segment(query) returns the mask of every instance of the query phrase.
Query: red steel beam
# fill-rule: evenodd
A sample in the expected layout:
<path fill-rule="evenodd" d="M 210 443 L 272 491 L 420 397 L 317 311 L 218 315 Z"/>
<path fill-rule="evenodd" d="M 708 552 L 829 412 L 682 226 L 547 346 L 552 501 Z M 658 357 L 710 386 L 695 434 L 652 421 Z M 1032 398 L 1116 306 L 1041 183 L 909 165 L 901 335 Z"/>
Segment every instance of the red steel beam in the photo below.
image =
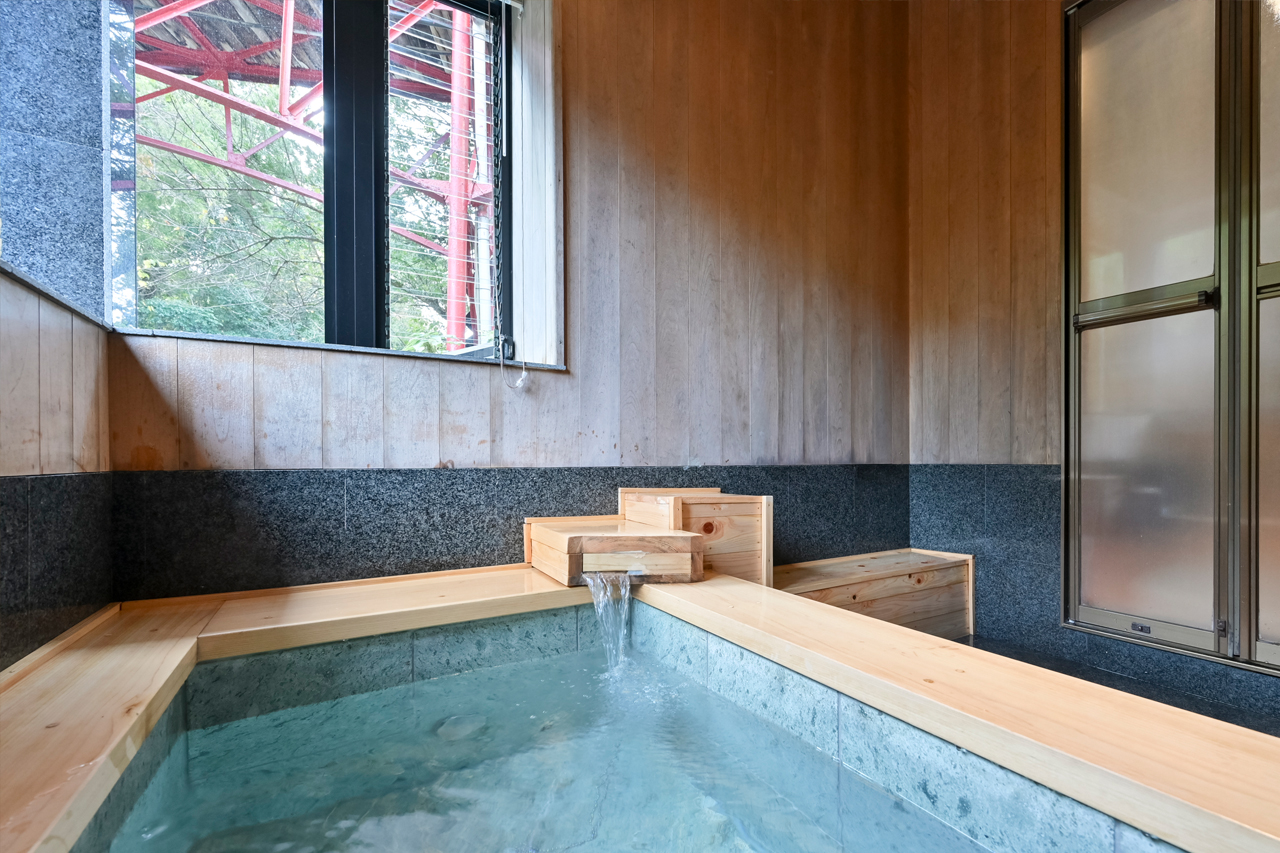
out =
<path fill-rule="evenodd" d="M 176 0 L 166 5 L 144 14 L 136 18 L 134 23 L 135 33 L 139 33 L 151 27 L 188 13 L 193 10 L 209 4 L 214 0 Z"/>
<path fill-rule="evenodd" d="M 450 171 L 446 309 L 446 347 L 450 352 L 465 347 L 466 318 L 469 301 L 467 284 L 470 278 L 468 247 L 470 227 L 467 185 L 470 174 L 470 145 L 469 118 L 471 110 L 470 35 L 470 16 L 454 9 L 451 72 L 451 108 Z"/>
<path fill-rule="evenodd" d="M 294 17 L 294 6 L 295 0 L 284 0 L 282 15 L 282 32 L 279 65 L 279 107 L 278 112 L 282 115 L 289 115 L 293 43 Z"/>
<path fill-rule="evenodd" d="M 260 120 L 279 128 L 289 131 L 318 144 L 323 144 L 323 134 L 288 116 L 282 116 L 230 94 L 196 82 L 188 77 L 176 74 L 138 59 L 135 64 L 138 73 L 169 86 L 186 91 L 225 107 Z"/>
<path fill-rule="evenodd" d="M 257 179 L 271 185 L 297 193 L 317 201 L 323 202 L 323 194 L 319 192 L 257 170 L 252 169 L 242 164 L 211 156 L 192 149 L 138 134 L 135 141 L 145 145 L 226 169 L 233 172 Z"/>
<path fill-rule="evenodd" d="M 393 42 L 407 31 L 422 18 L 435 9 L 438 5 L 436 0 L 426 0 L 414 9 L 405 14 L 401 20 L 390 27 L 388 41 Z"/>
<path fill-rule="evenodd" d="M 414 232 L 399 226 L 391 225 L 390 229 L 392 232 L 434 251 L 442 255 L 447 255 L 447 248 Z"/>

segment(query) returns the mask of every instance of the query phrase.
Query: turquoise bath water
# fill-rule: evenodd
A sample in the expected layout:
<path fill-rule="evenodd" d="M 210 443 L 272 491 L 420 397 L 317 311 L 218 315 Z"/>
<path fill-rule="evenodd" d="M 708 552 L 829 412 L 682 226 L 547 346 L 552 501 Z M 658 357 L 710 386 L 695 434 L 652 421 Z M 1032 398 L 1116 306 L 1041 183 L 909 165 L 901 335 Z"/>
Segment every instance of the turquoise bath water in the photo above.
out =
<path fill-rule="evenodd" d="M 665 668 L 632 658 L 610 673 L 600 649 L 531 662 L 495 667 L 259 716 L 189 733 L 165 762 L 112 844 L 114 853 L 173 851 L 303 853 L 382 851 L 400 853 L 510 853 L 670 851 L 897 851 L 901 853 L 979 853 L 983 848 L 917 808 L 873 786 L 805 743 Z"/>

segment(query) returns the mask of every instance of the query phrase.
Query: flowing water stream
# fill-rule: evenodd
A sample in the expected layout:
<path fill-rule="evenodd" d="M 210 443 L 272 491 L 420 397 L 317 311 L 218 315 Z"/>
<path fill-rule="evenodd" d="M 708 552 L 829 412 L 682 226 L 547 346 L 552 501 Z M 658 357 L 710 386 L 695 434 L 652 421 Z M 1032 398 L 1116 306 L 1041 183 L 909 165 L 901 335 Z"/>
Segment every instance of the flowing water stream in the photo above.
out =
<path fill-rule="evenodd" d="M 616 669 L 624 659 L 629 627 L 630 603 L 630 575 L 625 572 L 587 572 L 582 575 L 591 592 L 610 669 Z"/>

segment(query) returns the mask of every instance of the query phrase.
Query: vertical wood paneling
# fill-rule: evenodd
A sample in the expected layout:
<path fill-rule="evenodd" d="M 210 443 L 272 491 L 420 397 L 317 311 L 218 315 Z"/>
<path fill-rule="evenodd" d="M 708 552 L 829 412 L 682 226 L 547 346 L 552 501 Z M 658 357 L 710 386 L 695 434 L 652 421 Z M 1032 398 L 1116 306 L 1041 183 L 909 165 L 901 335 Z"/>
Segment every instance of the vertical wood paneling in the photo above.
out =
<path fill-rule="evenodd" d="M 689 457 L 689 373 L 691 369 L 689 342 L 692 275 L 691 250 L 689 67 L 689 17 L 687 0 L 655 0 L 654 45 L 654 125 L 661 130 L 655 134 L 656 182 L 656 207 L 663 212 L 655 224 L 656 341 L 655 383 L 657 408 L 655 458 L 658 465 L 685 464 Z"/>
<path fill-rule="evenodd" d="M 690 257 L 688 363 L 687 464 L 718 464 L 722 457 L 721 430 L 721 277 L 719 251 L 721 238 L 720 175 L 720 122 L 717 113 L 722 96 L 719 77 L 721 59 L 718 2 L 705 0 L 688 6 L 689 37 L 679 47 L 688 54 L 689 136 Z"/>
<path fill-rule="evenodd" d="M 748 297 L 750 306 L 751 370 L 749 399 L 752 461 L 759 463 L 779 462 L 780 399 L 779 390 L 779 302 L 784 285 L 779 277 L 783 262 L 776 256 L 778 244 L 778 201 L 777 134 L 769 132 L 778 119 L 777 67 L 782 13 L 781 4 L 766 0 L 750 0 L 746 7 L 749 17 L 747 86 L 753 97 L 749 106 L 747 127 L 758 129 L 748 135 L 749 179 L 756 191 L 744 214 L 749 220 L 750 274 Z"/>
<path fill-rule="evenodd" d="M 79 472 L 95 472 L 105 470 L 103 462 L 104 450 L 102 426 L 102 412 L 106 402 L 105 351 L 105 330 L 78 316 L 72 316 L 72 358 L 73 470 Z"/>
<path fill-rule="evenodd" d="M 73 369 L 74 355 L 72 335 L 73 327 L 71 312 L 42 297 L 39 309 L 39 340 L 40 448 L 41 472 L 47 474 L 68 473 L 75 470 L 74 459 Z"/>
<path fill-rule="evenodd" d="M 439 367 L 437 363 L 405 358 L 387 358 L 383 366 L 383 421 L 384 463 L 387 468 L 434 468 L 440 463 L 439 417 Z"/>
<path fill-rule="evenodd" d="M 618 55 L 613 35 L 617 30 L 618 0 L 596 0 L 577 4 L 581 81 L 567 81 L 568 85 L 580 85 L 585 88 L 584 107 L 585 182 L 584 249 L 579 257 L 576 291 L 581 300 L 582 313 L 577 315 L 580 437 L 580 463 L 586 465 L 616 465 L 619 461 L 620 389 L 616 362 L 619 350 L 620 136 L 618 97 Z"/>
<path fill-rule="evenodd" d="M 254 438 L 255 467 L 261 469 L 323 468 L 322 386 L 323 382 L 321 351 L 268 346 L 255 346 L 253 370 Z"/>
<path fill-rule="evenodd" d="M 377 355 L 342 352 L 324 352 L 322 359 L 322 451 L 324 468 L 383 468 L 384 450 L 383 430 L 384 400 L 383 358 Z"/>
<path fill-rule="evenodd" d="M 753 94 L 749 87 L 748 14 L 749 7 L 738 0 L 718 0 L 721 41 L 719 69 L 719 115 L 721 131 L 720 158 L 722 180 L 719 187 L 721 217 L 720 264 L 721 288 L 719 308 L 720 394 L 720 421 L 722 460 L 725 464 L 745 464 L 752 460 L 750 417 L 751 357 L 750 327 L 751 237 L 744 211 L 748 210 L 754 187 L 748 148 L 748 135 L 740 130 L 748 126 Z"/>
<path fill-rule="evenodd" d="M 442 464 L 451 467 L 467 468 L 490 466 L 492 458 L 489 424 L 491 400 L 489 382 L 489 366 L 456 364 L 442 366 L 452 369 L 442 370 L 439 377 L 440 449 Z"/>
<path fill-rule="evenodd" d="M 112 470 L 136 471 L 147 470 L 177 470 L 180 459 L 180 437 L 177 414 L 178 381 L 177 340 L 173 338 L 111 335 L 109 341 L 108 356 L 109 394 Z"/>
<path fill-rule="evenodd" d="M 859 7 L 852 39 L 861 58 L 851 78 L 854 124 L 850 147 L 850 155 L 855 165 L 853 201 L 853 221 L 859 225 L 848 235 L 854 246 L 851 274 L 854 289 L 851 298 L 851 383 L 852 462 L 867 462 L 874 458 L 875 389 L 874 374 L 874 344 L 876 333 L 876 289 L 874 257 L 877 250 L 877 234 L 873 223 L 879 211 L 875 210 L 874 129 L 877 119 L 870 96 L 875 84 L 876 72 L 874 64 L 865 60 L 875 49 L 876 32 L 867 19 L 867 7 Z"/>
<path fill-rule="evenodd" d="M 776 137 L 776 234 L 772 257 L 777 287 L 777 331 L 778 459 L 782 464 L 799 464 L 804 461 L 805 387 L 805 361 L 806 259 L 803 251 L 806 239 L 808 188 L 806 161 L 813 158 L 809 132 L 813 111 L 812 68 L 806 63 L 778 61 L 776 68 L 778 116 L 770 125 Z M 778 4 L 777 51 L 781 57 L 802 56 L 813 47 L 805 16 L 806 4 Z"/>
<path fill-rule="evenodd" d="M 656 462 L 657 414 L 656 370 L 657 356 L 656 246 L 655 241 L 656 186 L 655 135 L 651 131 L 654 121 L 654 32 L 655 10 L 653 0 L 638 0 L 620 3 L 616 36 L 620 81 L 619 92 L 622 147 L 621 186 L 620 302 L 621 349 L 618 361 L 621 405 L 620 446 L 622 465 L 648 465 Z"/>
<path fill-rule="evenodd" d="M 832 463 L 849 463 L 853 460 L 852 421 L 853 380 L 852 376 L 854 265 L 854 236 L 851 226 L 854 221 L 855 198 L 860 182 L 853 144 L 855 96 L 850 81 L 856 79 L 855 51 L 838 48 L 853 44 L 855 9 L 844 5 L 828 4 L 820 8 L 825 18 L 821 23 L 834 47 L 827 51 L 820 79 L 824 100 L 821 146 L 824 179 L 835 190 L 827 193 L 825 223 L 828 322 L 826 338 L 826 409 L 828 428 L 828 456 Z"/>
<path fill-rule="evenodd" d="M 978 345 L 979 367 L 978 404 L 979 410 L 977 461 L 990 464 L 1011 462 L 1012 426 L 1010 405 L 1011 379 L 1011 270 L 1010 105 L 1010 2 L 982 3 L 980 64 L 981 110 L 978 168 L 979 176 L 979 246 Z"/>
<path fill-rule="evenodd" d="M 801 55 L 809 56 L 804 80 L 799 81 L 799 102 L 804 113 L 799 137 L 801 161 L 797 176 L 800 188 L 802 238 L 799 242 L 803 288 L 801 292 L 801 369 L 802 442 L 801 461 L 807 464 L 824 464 L 829 461 L 829 421 L 827 387 L 827 339 L 836 332 L 829 327 L 827 235 L 826 230 L 827 176 L 822 130 L 825 116 L 831 115 L 833 93 L 821 85 L 835 48 L 822 4 L 804 4 L 799 13 L 804 45 Z"/>
<path fill-rule="evenodd" d="M 254 467 L 254 349 L 252 345 L 200 340 L 177 340 L 177 409 L 180 434 L 180 467 L 184 469 L 250 469 Z"/>
<path fill-rule="evenodd" d="M 40 378 L 39 359 L 40 299 L 36 294 L 0 276 L 0 462 L 0 475 L 40 474 L 41 453 L 40 432 Z"/>
<path fill-rule="evenodd" d="M 919 462 L 1057 462 L 1061 460 L 1062 328 L 1062 6 L 1052 0 L 983 3 L 976 0 L 911 0 L 910 68 L 911 340 L 911 460 Z"/>

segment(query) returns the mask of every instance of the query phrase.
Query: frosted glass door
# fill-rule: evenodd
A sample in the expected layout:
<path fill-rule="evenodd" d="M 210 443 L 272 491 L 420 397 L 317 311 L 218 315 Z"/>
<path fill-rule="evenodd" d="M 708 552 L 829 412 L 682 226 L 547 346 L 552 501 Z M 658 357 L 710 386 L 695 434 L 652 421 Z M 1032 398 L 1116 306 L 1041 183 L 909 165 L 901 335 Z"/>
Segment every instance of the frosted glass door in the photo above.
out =
<path fill-rule="evenodd" d="M 1259 488 L 1259 634 L 1262 639 L 1280 644 L 1280 298 L 1272 298 L 1259 303 Z"/>
<path fill-rule="evenodd" d="M 1087 330 L 1081 334 L 1080 509 L 1080 599 L 1083 606 L 1209 631 L 1214 623 L 1215 543 L 1215 311 L 1204 311 Z"/>
<path fill-rule="evenodd" d="M 1260 180 L 1260 263 L 1280 262 L 1280 0 L 1268 0 L 1262 7 L 1260 99 L 1261 103 L 1259 148 Z"/>
<path fill-rule="evenodd" d="M 1204 0 L 1128 0 L 1087 23 L 1081 31 L 1080 101 L 1081 302 L 1209 276 L 1214 273 L 1215 169 L 1215 4 Z"/>

